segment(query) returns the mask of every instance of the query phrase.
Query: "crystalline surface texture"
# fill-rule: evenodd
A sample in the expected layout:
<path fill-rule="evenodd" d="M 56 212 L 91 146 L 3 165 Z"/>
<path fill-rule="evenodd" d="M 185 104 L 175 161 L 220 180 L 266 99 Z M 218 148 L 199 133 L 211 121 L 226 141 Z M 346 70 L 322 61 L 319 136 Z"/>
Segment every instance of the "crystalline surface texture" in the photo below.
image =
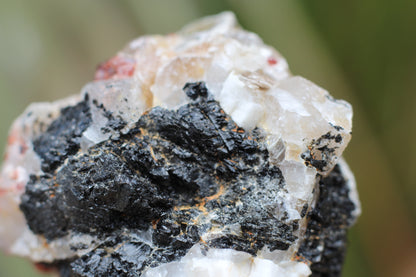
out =
<path fill-rule="evenodd" d="M 283 57 L 254 34 L 240 29 L 231 13 L 224 13 L 195 22 L 177 33 L 166 36 L 146 36 L 130 43 L 128 47 L 98 68 L 95 81 L 84 87 L 80 95 L 52 103 L 33 104 L 13 123 L 0 182 L 0 246 L 7 251 L 60 270 L 61 276 L 249 276 L 339 276 L 346 249 L 346 233 L 360 212 L 354 178 L 341 156 L 351 137 L 351 108 L 347 102 L 333 99 L 325 90 L 302 78 L 292 76 Z"/>

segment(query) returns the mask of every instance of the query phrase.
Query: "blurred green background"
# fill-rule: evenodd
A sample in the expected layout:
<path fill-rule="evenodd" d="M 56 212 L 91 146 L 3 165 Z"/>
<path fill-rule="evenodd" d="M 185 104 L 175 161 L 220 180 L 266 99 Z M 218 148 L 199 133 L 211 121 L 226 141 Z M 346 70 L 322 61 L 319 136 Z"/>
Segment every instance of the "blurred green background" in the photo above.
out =
<path fill-rule="evenodd" d="M 34 101 L 50 101 L 79 92 L 82 86 L 92 78 L 97 64 L 112 56 L 130 40 L 144 34 L 173 32 L 191 20 L 225 10 L 234 11 L 243 27 L 259 34 L 265 42 L 274 46 L 286 57 L 294 74 L 304 76 L 330 91 L 335 97 L 345 99 L 352 103 L 355 111 L 353 139 L 345 155 L 356 176 L 364 213 L 350 233 L 350 244 L 343 276 L 416 276 L 416 56 L 416 0 L 350 0 L 346 1 L 328 0 L 224 0 L 159 0 L 145 1 L 77 0 L 67 1 L 45 0 L 0 0 L 0 145 L 5 145 L 9 126 L 28 104 Z M 0 259 L 0 276 L 10 277 L 31 276 L 44 276 L 35 272 L 31 264 L 23 260 L 2 255 Z"/>

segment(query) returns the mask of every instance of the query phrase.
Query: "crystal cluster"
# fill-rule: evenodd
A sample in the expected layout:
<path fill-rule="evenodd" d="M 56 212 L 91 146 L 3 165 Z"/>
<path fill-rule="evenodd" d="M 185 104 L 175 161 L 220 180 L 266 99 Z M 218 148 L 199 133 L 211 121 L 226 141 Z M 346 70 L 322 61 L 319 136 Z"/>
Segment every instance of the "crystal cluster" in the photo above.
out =
<path fill-rule="evenodd" d="M 352 110 L 347 102 L 334 99 L 323 89 L 301 77 L 291 75 L 285 59 L 256 35 L 239 28 L 233 14 L 228 12 L 205 18 L 187 26 L 177 33 L 161 36 L 144 36 L 132 42 L 114 57 L 98 67 L 94 81 L 86 85 L 78 95 L 57 102 L 32 104 L 12 125 L 0 182 L 0 246 L 6 251 L 60 271 L 61 276 L 251 276 L 339 276 L 346 247 L 346 233 L 360 212 L 354 178 L 341 156 L 351 137 Z"/>

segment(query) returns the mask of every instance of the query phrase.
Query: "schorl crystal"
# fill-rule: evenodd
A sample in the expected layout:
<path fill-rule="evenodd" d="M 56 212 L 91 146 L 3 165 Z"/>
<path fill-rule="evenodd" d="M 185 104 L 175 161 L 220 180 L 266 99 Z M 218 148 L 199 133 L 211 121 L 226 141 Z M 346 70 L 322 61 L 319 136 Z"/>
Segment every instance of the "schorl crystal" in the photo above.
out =
<path fill-rule="evenodd" d="M 348 187 L 339 166 L 337 164 L 330 174 L 319 182 L 319 197 L 315 207 L 308 215 L 308 224 L 304 240 L 298 252 L 298 255 L 312 262 L 311 269 L 313 273 L 311 276 L 340 276 L 347 245 L 347 231 L 349 226 L 351 226 L 354 220 L 353 212 L 356 207 L 349 197 L 350 190 Z"/>

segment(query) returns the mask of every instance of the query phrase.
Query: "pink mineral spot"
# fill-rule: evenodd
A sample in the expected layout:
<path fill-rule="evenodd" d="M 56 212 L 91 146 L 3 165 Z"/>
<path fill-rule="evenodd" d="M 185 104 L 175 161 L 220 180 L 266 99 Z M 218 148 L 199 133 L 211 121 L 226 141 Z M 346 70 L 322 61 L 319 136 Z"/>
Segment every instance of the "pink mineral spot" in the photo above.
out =
<path fill-rule="evenodd" d="M 19 175 L 19 173 L 17 169 L 13 170 L 10 174 L 10 176 L 9 176 L 11 180 L 15 180 L 14 181 L 18 179 Z"/>
<path fill-rule="evenodd" d="M 16 185 L 16 191 L 19 193 L 23 193 L 25 189 L 25 183 L 21 182 L 18 182 Z"/>
<path fill-rule="evenodd" d="M 18 136 L 16 134 L 12 133 L 8 136 L 7 144 L 10 145 L 14 143 L 18 140 Z"/>
<path fill-rule="evenodd" d="M 273 57 L 269 57 L 267 61 L 270 66 L 276 65 L 278 61 Z"/>
<path fill-rule="evenodd" d="M 131 77 L 135 70 L 135 60 L 131 58 L 125 57 L 118 55 L 103 63 L 99 65 L 95 73 L 94 80 L 105 80 L 113 78 L 119 79 Z"/>

